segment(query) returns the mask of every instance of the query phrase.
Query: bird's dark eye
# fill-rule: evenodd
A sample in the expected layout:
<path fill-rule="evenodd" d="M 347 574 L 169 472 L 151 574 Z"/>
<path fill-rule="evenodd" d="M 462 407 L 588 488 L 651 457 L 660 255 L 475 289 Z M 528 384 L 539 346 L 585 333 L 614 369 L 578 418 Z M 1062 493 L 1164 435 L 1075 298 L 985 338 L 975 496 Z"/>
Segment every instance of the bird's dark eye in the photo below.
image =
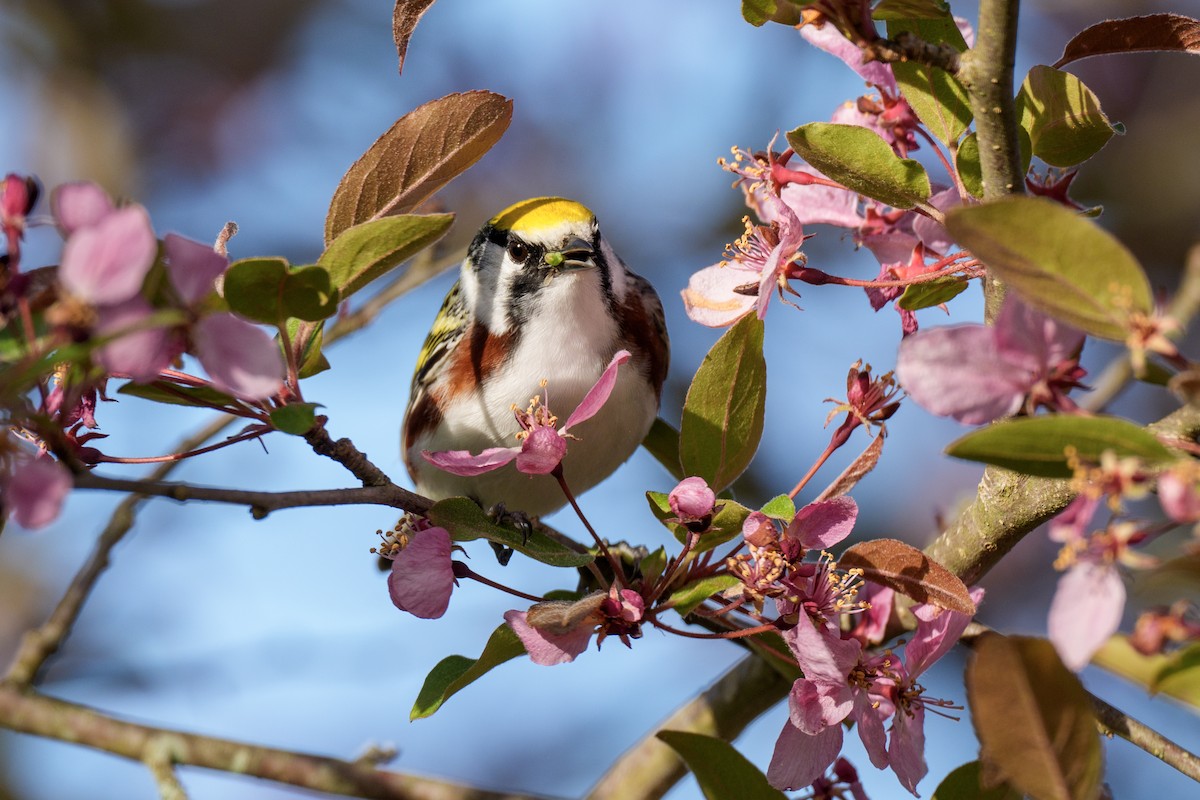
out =
<path fill-rule="evenodd" d="M 530 255 L 530 248 L 522 242 L 514 239 L 509 241 L 507 248 L 507 252 L 510 258 L 517 264 L 522 264 L 526 262 Z"/>

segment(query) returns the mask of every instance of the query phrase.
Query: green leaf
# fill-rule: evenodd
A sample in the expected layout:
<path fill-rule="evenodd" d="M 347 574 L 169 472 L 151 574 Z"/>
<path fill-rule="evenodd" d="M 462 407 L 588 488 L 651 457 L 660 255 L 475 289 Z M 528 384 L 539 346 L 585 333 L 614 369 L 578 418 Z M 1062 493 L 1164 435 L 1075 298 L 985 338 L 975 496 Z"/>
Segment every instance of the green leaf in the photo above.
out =
<path fill-rule="evenodd" d="M 344 230 L 361 223 L 413 210 L 424 200 L 483 156 L 507 129 L 512 116 L 512 100 L 484 90 L 447 95 L 429 102 L 401 118 L 370 147 L 346 172 L 332 198 L 325 225 L 325 243 L 328 247 Z"/>
<path fill-rule="evenodd" d="M 163 404 L 210 408 L 214 409 L 239 407 L 240 403 L 233 397 L 210 387 L 197 387 L 183 386 L 164 381 L 156 381 L 148 384 L 126 383 L 116 391 L 120 394 L 136 397 Z"/>
<path fill-rule="evenodd" d="M 973 130 L 960 142 L 955 158 L 955 167 L 967 191 L 976 198 L 982 198 L 984 193 L 977 135 Z M 1017 132 L 1020 151 L 1021 169 L 1022 174 L 1027 174 L 1031 160 L 1032 146 L 1027 131 L 1018 127 Z"/>
<path fill-rule="evenodd" d="M 329 273 L 321 266 L 290 267 L 286 259 L 273 257 L 244 259 L 234 262 L 225 273 L 223 285 L 224 297 L 233 311 L 251 320 L 280 326 L 290 317 L 313 322 L 335 314 L 340 297 L 337 290 L 331 283 Z"/>
<path fill-rule="evenodd" d="M 294 343 L 299 343 L 301 347 L 301 357 L 298 372 L 299 378 L 306 379 L 322 372 L 330 368 L 330 364 L 322 352 L 324 325 L 324 320 L 312 323 L 293 318 L 288 320 L 286 328 L 290 340 Z"/>
<path fill-rule="evenodd" d="M 979 761 L 972 761 L 953 770 L 939 785 L 933 794 L 931 800 L 1022 800 L 1023 795 L 1005 784 L 991 788 L 985 788 L 981 779 L 981 765 Z"/>
<path fill-rule="evenodd" d="M 272 410 L 269 415 L 273 425 L 278 430 L 292 435 L 303 436 L 315 425 L 316 409 L 322 405 L 317 403 L 292 403 Z"/>
<path fill-rule="evenodd" d="M 1103 754 L 1090 700 L 1076 676 L 1064 667 L 1050 643 L 1046 640 L 990 634 L 983 636 L 966 671 L 966 683 L 973 724 L 981 746 L 981 758 L 989 768 L 1015 788 L 1040 800 L 1095 800 L 1100 796 L 1103 776 Z"/>
<path fill-rule="evenodd" d="M 948 145 L 955 143 L 971 123 L 973 116 L 968 95 L 965 88 L 957 78 L 941 69 L 909 61 L 893 63 L 892 67 L 898 86 L 918 117 L 939 140 Z M 888 22 L 887 31 L 891 39 L 903 31 L 911 32 L 930 44 L 947 44 L 961 52 L 966 49 L 965 39 L 947 10 L 934 17 L 920 19 L 910 18 Z"/>
<path fill-rule="evenodd" d="M 518 531 L 496 525 L 474 501 L 464 497 L 443 499 L 434 504 L 427 515 L 435 525 L 445 528 L 455 541 L 463 542 L 483 538 L 510 548 L 538 561 L 552 566 L 573 568 L 583 566 L 595 560 L 595 556 L 589 553 L 576 552 L 535 529 L 529 535 L 527 539 Z"/>
<path fill-rule="evenodd" d="M 652 552 L 640 560 L 638 567 L 638 571 L 646 584 L 650 584 L 658 580 L 662 575 L 665 570 L 668 559 L 664 548 L 660 546 Z"/>
<path fill-rule="evenodd" d="M 946 227 L 956 241 L 973 252 L 996 277 L 1012 286 L 1025 302 L 1048 315 L 1097 337 L 1124 341 L 1128 333 L 1130 313 L 1151 314 L 1154 298 L 1146 275 L 1133 255 L 1110 233 L 1059 204 L 1047 199 L 1021 196 L 952 209 L 946 214 Z"/>
<path fill-rule="evenodd" d="M 923 283 L 908 285 L 898 300 L 899 307 L 905 310 L 913 311 L 936 306 L 949 301 L 960 294 L 968 288 L 968 281 L 953 277 L 946 277 Z"/>
<path fill-rule="evenodd" d="M 916 160 L 900 158 L 878 134 L 860 126 L 825 123 L 811 123 L 799 127 L 787 134 L 787 139 L 795 152 L 831 179 L 854 191 L 898 209 L 908 209 L 919 203 L 927 201 L 931 193 L 930 182 L 924 168 Z"/>
<path fill-rule="evenodd" d="M 856 544 L 844 551 L 838 560 L 838 567 L 845 570 L 860 569 L 865 579 L 890 588 L 920 603 L 932 603 L 944 608 L 973 616 L 976 612 L 975 604 L 962 580 L 921 551 L 901 541 L 890 539 L 877 539 Z"/>
<path fill-rule="evenodd" d="M 766 363 L 762 352 L 764 325 L 755 315 L 748 315 L 731 327 L 710 350 L 697 371 L 685 398 L 679 442 L 679 455 L 684 474 L 703 477 L 715 493 L 730 485 L 746 468 L 756 452 L 763 431 L 766 393 Z"/>
<path fill-rule="evenodd" d="M 662 730 L 656 733 L 656 737 L 667 744 L 677 752 L 695 776 L 706 800 L 786 800 L 786 795 L 769 785 L 764 774 L 726 741 L 701 734 L 681 731 Z"/>
<path fill-rule="evenodd" d="M 872 17 L 876 20 L 883 21 L 929 19 L 940 19 L 947 13 L 949 5 L 941 0 L 881 0 L 872 10 Z"/>
<path fill-rule="evenodd" d="M 737 585 L 741 582 L 739 578 L 729 574 L 721 574 L 701 578 L 687 584 L 670 594 L 669 598 L 673 605 L 674 610 L 682 616 L 688 615 L 698 606 L 711 596 Z"/>
<path fill-rule="evenodd" d="M 342 231 L 318 259 L 318 265 L 328 270 L 334 285 L 340 289 L 343 298 L 348 297 L 443 236 L 454 219 L 453 214 L 391 216 L 358 224 Z"/>
<path fill-rule="evenodd" d="M 1168 680 L 1155 682 L 1173 657 L 1159 654 L 1145 656 L 1134 649 L 1125 635 L 1117 635 L 1110 638 L 1093 657 L 1091 663 L 1144 687 L 1149 692 L 1155 691 L 1179 700 L 1200 711 L 1200 682 L 1194 674 L 1183 673 L 1178 679 L 1167 676 Z"/>
<path fill-rule="evenodd" d="M 1156 673 L 1150 687 L 1155 693 L 1163 691 L 1164 687 L 1189 684 L 1194 687 L 1200 688 L 1200 643 L 1194 643 L 1179 649 L 1167 656 L 1166 660 Z"/>
<path fill-rule="evenodd" d="M 761 512 L 768 517 L 774 519 L 779 520 L 786 524 L 790 523 L 794 518 L 796 511 L 794 501 L 786 494 L 782 494 L 773 498 L 762 507 Z"/>
<path fill-rule="evenodd" d="M 679 460 L 679 432 L 661 418 L 656 418 L 642 444 L 651 455 L 677 480 L 682 480 L 685 476 Z"/>
<path fill-rule="evenodd" d="M 1097 463 L 1107 449 L 1119 457 L 1135 456 L 1151 463 L 1164 463 L 1175 459 L 1173 453 L 1148 430 L 1124 419 L 1108 416 L 1044 415 L 1003 420 L 965 435 L 949 445 L 945 451 L 953 457 L 995 465 L 1026 474 L 1054 478 L 1067 478 L 1073 474 L 1064 451 L 1070 446 L 1083 461 Z"/>
<path fill-rule="evenodd" d="M 497 666 L 523 654 L 526 650 L 508 624 L 502 624 L 493 631 L 478 660 L 458 655 L 449 656 L 438 663 L 428 675 L 410 712 L 410 721 L 428 717 L 435 713 L 447 699 Z"/>
<path fill-rule="evenodd" d="M 1033 154 L 1052 166 L 1067 167 L 1079 164 L 1096 154 L 1114 134 L 1114 129 L 1100 107 L 1098 99 L 1075 75 L 1039 64 L 1030 70 L 1016 98 L 1016 108 L 1020 126 L 1030 134 Z"/>
<path fill-rule="evenodd" d="M 761 27 L 774 16 L 777 10 L 776 0 L 742 0 L 741 11 L 744 20 L 756 27 Z"/>

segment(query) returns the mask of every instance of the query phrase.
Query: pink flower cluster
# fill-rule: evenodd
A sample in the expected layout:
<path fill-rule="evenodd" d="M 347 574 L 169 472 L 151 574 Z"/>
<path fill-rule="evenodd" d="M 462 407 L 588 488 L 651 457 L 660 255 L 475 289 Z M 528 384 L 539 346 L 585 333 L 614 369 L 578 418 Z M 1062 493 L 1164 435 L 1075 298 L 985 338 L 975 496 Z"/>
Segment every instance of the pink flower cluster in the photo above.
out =
<path fill-rule="evenodd" d="M 58 276 L 66 295 L 94 310 L 90 336 L 104 342 L 96 349 L 96 361 L 110 373 L 140 382 L 151 382 L 184 351 L 195 354 L 216 387 L 247 400 L 264 400 L 282 389 L 283 365 L 281 353 L 271 338 L 259 328 L 227 312 L 206 313 L 204 305 L 230 262 L 206 245 L 169 233 L 163 242 L 163 260 L 171 291 L 164 306 L 154 307 L 143 293 L 143 284 L 159 254 L 158 242 L 145 209 L 136 203 L 117 208 L 105 191 L 92 183 L 73 183 L 58 187 L 50 198 L 55 221 L 65 240 Z M 166 308 L 177 313 L 164 322 L 161 312 Z"/>

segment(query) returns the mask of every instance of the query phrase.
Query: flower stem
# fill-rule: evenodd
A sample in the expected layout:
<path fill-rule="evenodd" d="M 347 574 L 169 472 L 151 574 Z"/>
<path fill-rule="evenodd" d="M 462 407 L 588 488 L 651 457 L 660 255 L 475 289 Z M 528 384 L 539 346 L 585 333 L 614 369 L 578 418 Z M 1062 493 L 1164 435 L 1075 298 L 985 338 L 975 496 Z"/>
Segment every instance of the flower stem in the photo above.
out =
<path fill-rule="evenodd" d="M 619 581 L 624 575 L 619 563 L 596 532 L 580 508 L 564 477 L 561 462 L 551 474 L 556 478 L 566 498 L 592 537 L 602 554 L 608 562 L 613 572 L 614 579 Z"/>

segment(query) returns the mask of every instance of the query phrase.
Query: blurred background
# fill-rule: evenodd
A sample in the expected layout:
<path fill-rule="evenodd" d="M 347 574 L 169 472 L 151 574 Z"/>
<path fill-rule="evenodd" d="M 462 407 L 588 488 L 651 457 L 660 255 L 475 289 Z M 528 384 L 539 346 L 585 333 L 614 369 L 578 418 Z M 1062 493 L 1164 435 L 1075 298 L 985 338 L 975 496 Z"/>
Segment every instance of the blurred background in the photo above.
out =
<path fill-rule="evenodd" d="M 210 241 L 228 219 L 240 224 L 231 255 L 277 255 L 308 264 L 319 254 L 327 202 L 344 170 L 400 115 L 445 93 L 486 87 L 515 99 L 513 124 L 498 146 L 438 196 L 458 217 L 447 246 L 462 247 L 485 219 L 515 200 L 549 193 L 578 198 L 595 210 L 619 254 L 657 287 L 667 309 L 674 356 L 662 414 L 675 424 L 691 376 L 718 333 L 688 322 L 678 296 L 690 273 L 719 259 L 745 211 L 715 161 L 735 145 L 761 150 L 775 132 L 829 117 L 837 104 L 863 93 L 861 81 L 837 60 L 810 48 L 788 27 L 753 28 L 740 20 L 739 2 L 504 0 L 437 3 L 415 30 L 403 76 L 397 76 L 388 1 L 348 0 L 5 0 L 0 9 L 0 170 L 37 174 L 45 186 L 85 177 L 147 205 L 157 229 Z M 258 523 L 240 508 L 156 501 L 146 505 L 42 684 L 45 692 L 152 724 L 351 759 L 373 742 L 397 746 L 395 768 L 501 789 L 579 797 L 619 754 L 741 657 L 736 646 L 647 633 L 629 652 L 616 639 L 559 669 L 512 661 L 455 697 L 431 719 L 409 724 L 408 712 L 427 671 L 447 654 L 475 656 L 512 602 L 475 584 L 457 590 L 442 621 L 420 621 L 393 609 L 370 549 L 396 516 L 383 508 L 281 511 Z M 1104 222 L 1143 260 L 1164 292 L 1175 285 L 1185 251 L 1200 236 L 1200 161 L 1194 153 L 1200 121 L 1200 60 L 1178 54 L 1087 60 L 1070 67 L 1097 93 L 1108 115 L 1128 128 L 1086 166 L 1074 188 L 1080 203 L 1105 205 Z M 826 443 L 824 398 L 843 396 L 845 371 L 858 357 L 888 371 L 901 332 L 893 310 L 874 314 L 858 290 L 808 286 L 797 310 L 773 303 L 768 326 L 768 429 L 755 464 L 737 489 L 749 505 L 789 489 Z M 405 481 L 397 436 L 417 352 L 452 277 L 446 274 L 398 301 L 372 327 L 329 350 L 333 369 L 309 381 L 306 397 L 324 403 L 332 435 L 349 437 L 395 479 Z M 972 492 L 980 470 L 945 459 L 940 450 L 965 429 L 908 405 L 893 420 L 883 462 L 854 493 L 862 510 L 856 536 L 901 538 L 921 546 Z M 42 620 L 87 554 L 119 496 L 76 491 L 57 525 L 33 535 L 10 526 L 0 539 L 0 655 L 6 662 L 21 629 Z M 0 732 L 0 798 L 151 798 L 157 794 L 143 766 L 73 746 Z M 187 462 L 172 479 L 267 490 L 351 486 L 353 477 L 292 438 L 280 435 Z M 1044 633 L 1055 547 L 1035 532 L 988 578 L 982 620 L 1007 632 Z M 657 546 L 671 541 L 645 509 L 644 490 L 668 491 L 674 482 L 643 452 L 581 502 L 602 535 Z M 1192 2 L 1026 2 L 1018 71 L 1055 60 L 1072 33 L 1102 18 L 1165 10 L 1200 13 Z M 206 417 L 124 398 L 97 411 L 109 454 L 161 455 Z M 1106 744 L 1116 798 L 1186 797 L 1195 785 L 1118 739 Z M 1194 715 L 1093 670 L 1083 674 L 1089 688 L 1195 750 L 1200 746 Z M 976 757 L 970 722 L 929 718 L 927 796 L 953 767 Z M 834 229 L 818 229 L 806 249 L 812 266 L 852 277 L 874 277 L 877 266 Z M 302 793 L 256 781 L 184 768 L 180 776 L 193 798 L 286 798 Z M 517 558 L 503 571 L 485 547 L 471 547 L 474 568 L 536 593 L 573 584 L 573 577 Z M 787 712 L 779 705 L 737 741 L 742 752 L 764 768 Z M 893 775 L 874 771 L 853 735 L 846 750 L 874 799 L 906 796 Z M 962 701 L 962 654 L 954 653 L 927 677 L 930 695 Z M 1133 389 L 1115 410 L 1149 420 L 1171 407 L 1157 392 Z M 58 238 L 45 227 L 29 233 L 28 265 L 54 262 Z M 953 303 L 953 321 L 977 320 L 981 303 L 974 289 Z M 812 496 L 867 442 L 862 437 L 812 482 Z M 1091 344 L 1085 363 L 1095 371 L 1114 354 Z M 578 521 L 561 512 L 547 521 L 581 535 Z M 672 800 L 700 797 L 690 780 L 671 792 Z M 946 322 L 934 308 L 919 314 L 922 326 Z"/>

